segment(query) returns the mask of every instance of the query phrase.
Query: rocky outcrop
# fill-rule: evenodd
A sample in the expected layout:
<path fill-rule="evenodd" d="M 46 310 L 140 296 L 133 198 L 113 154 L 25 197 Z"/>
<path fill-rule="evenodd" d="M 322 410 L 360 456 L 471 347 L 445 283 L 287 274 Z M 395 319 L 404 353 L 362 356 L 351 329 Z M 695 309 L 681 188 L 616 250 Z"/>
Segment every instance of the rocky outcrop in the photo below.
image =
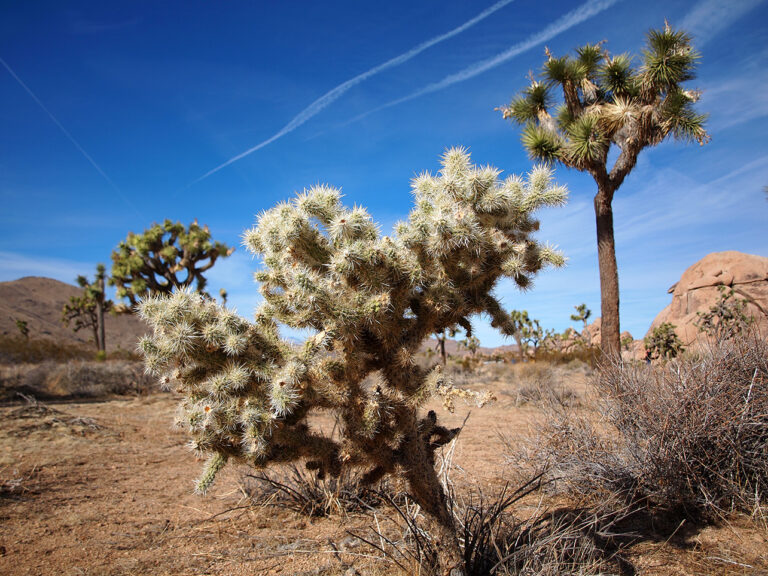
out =
<path fill-rule="evenodd" d="M 695 324 L 698 312 L 707 312 L 720 298 L 719 286 L 724 286 L 733 289 L 736 297 L 747 300 L 746 314 L 754 317 L 757 327 L 764 336 L 768 335 L 768 258 L 734 251 L 726 251 L 709 254 L 686 270 L 679 281 L 670 288 L 669 292 L 673 295 L 672 301 L 654 320 L 648 333 L 664 322 L 668 322 L 676 326 L 676 332 L 685 345 L 689 345 L 700 339 L 700 333 Z"/>

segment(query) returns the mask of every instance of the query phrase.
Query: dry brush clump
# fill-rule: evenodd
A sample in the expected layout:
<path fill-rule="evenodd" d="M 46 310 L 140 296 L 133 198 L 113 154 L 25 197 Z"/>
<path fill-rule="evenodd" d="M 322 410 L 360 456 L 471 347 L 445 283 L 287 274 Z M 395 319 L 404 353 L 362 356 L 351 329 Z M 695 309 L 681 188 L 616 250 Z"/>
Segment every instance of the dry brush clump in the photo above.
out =
<path fill-rule="evenodd" d="M 80 360 L 63 363 L 48 361 L 37 364 L 21 364 L 0 367 L 0 397 L 14 399 L 18 392 L 40 398 L 71 397 L 93 398 L 114 395 L 135 395 L 144 394 L 157 389 L 156 381 L 145 373 L 140 363 L 120 360 L 104 362 L 84 361 Z"/>
<path fill-rule="evenodd" d="M 509 398 L 516 407 L 527 405 L 546 407 L 551 405 L 574 406 L 581 402 L 581 392 L 574 384 L 574 378 L 586 378 L 585 374 L 590 370 L 589 366 L 578 361 L 562 366 L 554 365 L 547 362 L 531 362 L 495 366 L 489 371 L 496 374 L 496 379 L 500 388 L 498 392 L 499 396 Z"/>
<path fill-rule="evenodd" d="M 21 336 L 2 334 L 0 338 L 0 365 L 10 365 L 26 363 L 38 363 L 53 360 L 63 362 L 76 359 L 88 360 L 94 357 L 93 351 L 82 344 L 63 341 L 58 341 L 46 338 L 32 339 Z"/>
<path fill-rule="evenodd" d="M 397 491 L 386 481 L 381 481 L 378 486 L 368 486 L 363 481 L 362 474 L 352 469 L 344 468 L 338 476 L 326 475 L 320 477 L 312 471 L 293 463 L 274 470 L 266 469 L 244 475 L 240 488 L 252 504 L 259 506 L 272 506 L 292 510 L 300 514 L 312 517 L 345 516 L 351 513 L 359 513 L 379 507 L 388 500 L 400 501 L 405 497 L 404 493 Z"/>
<path fill-rule="evenodd" d="M 546 482 L 540 474 L 522 482 L 516 490 L 507 485 L 497 492 L 489 494 L 475 486 L 461 495 L 446 486 L 450 509 L 458 529 L 462 556 L 466 576 L 549 576 L 622 574 L 622 565 L 627 565 L 623 557 L 619 537 L 612 532 L 616 514 L 598 513 L 585 509 L 552 509 L 542 506 L 532 511 L 526 501 L 536 497 Z M 374 515 L 375 523 L 366 533 L 354 535 L 379 553 L 380 557 L 394 564 L 405 574 L 435 574 L 439 543 L 437 539 L 419 520 L 421 509 L 411 501 L 396 502 L 386 499 L 396 513 L 385 520 Z"/>
<path fill-rule="evenodd" d="M 563 264 L 563 257 L 555 250 L 532 239 L 539 222 L 532 216 L 538 208 L 563 204 L 566 190 L 553 184 L 550 169 L 537 167 L 525 179 L 514 176 L 501 181 L 495 168 L 473 166 L 464 150 L 452 149 L 444 155 L 440 175 L 422 174 L 413 180 L 415 203 L 408 220 L 397 225 L 394 235 L 382 237 L 364 208 L 344 208 L 339 190 L 319 185 L 260 215 L 256 227 L 245 233 L 245 244 L 265 265 L 256 275 L 264 300 L 252 324 L 196 293 L 182 291 L 166 298 L 148 297 L 139 311 L 154 329 L 154 336 L 141 341 L 148 368 L 184 395 L 178 420 L 191 432 L 194 449 L 211 456 L 198 486 L 204 492 L 228 460 L 261 468 L 269 464 L 302 461 L 319 475 L 339 475 L 344 468 L 361 469 L 366 485 L 391 475 L 402 478 L 440 542 L 441 571 L 462 574 L 456 530 L 434 468 L 434 452 L 457 434 L 439 424 L 435 412 L 420 413 L 419 408 L 433 395 L 438 393 L 449 407 L 455 398 L 486 399 L 449 385 L 439 367 L 422 369 L 414 358 L 428 336 L 461 326 L 471 336 L 470 316 L 486 312 L 495 326 L 504 330 L 510 320 L 492 293 L 498 281 L 506 276 L 525 289 L 542 266 Z M 338 439 L 308 425 L 308 414 L 323 410 L 342 423 Z M 316 333 L 298 347 L 291 347 L 278 336 L 278 323 Z M 379 384 L 366 385 L 376 373 Z"/>
<path fill-rule="evenodd" d="M 708 349 L 661 364 L 606 362 L 596 375 L 597 413 L 578 416 L 564 410 L 549 420 L 529 457 L 550 467 L 550 474 L 574 493 L 591 498 L 610 498 L 655 512 L 681 514 L 693 519 L 712 519 L 734 509 L 749 512 L 765 504 L 768 491 L 768 343 L 753 334 L 743 334 L 730 340 L 715 342 Z"/>

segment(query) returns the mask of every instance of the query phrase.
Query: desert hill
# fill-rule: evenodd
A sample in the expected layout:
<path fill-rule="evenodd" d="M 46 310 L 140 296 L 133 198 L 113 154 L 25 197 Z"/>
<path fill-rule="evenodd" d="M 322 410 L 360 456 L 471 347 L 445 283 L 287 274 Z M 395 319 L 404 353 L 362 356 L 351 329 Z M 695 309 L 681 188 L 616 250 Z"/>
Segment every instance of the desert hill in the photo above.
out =
<path fill-rule="evenodd" d="M 25 277 L 14 281 L 0 282 L 0 335 L 19 335 L 16 325 L 16 319 L 27 322 L 30 338 L 36 339 L 45 338 L 68 343 L 92 346 L 92 333 L 85 329 L 76 333 L 61 322 L 62 309 L 72 296 L 80 295 L 82 291 L 79 287 L 46 277 Z M 139 337 L 147 332 L 145 325 L 137 318 L 131 316 L 106 314 L 105 319 L 106 341 L 107 351 L 114 351 L 118 349 L 133 350 Z"/>

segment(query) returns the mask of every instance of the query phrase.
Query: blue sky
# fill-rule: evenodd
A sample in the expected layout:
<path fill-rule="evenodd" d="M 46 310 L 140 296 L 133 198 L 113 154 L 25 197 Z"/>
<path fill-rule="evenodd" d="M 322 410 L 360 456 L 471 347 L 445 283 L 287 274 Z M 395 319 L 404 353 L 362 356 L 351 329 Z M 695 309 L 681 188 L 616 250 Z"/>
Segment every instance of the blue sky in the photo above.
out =
<path fill-rule="evenodd" d="M 38 274 L 70 282 L 79 274 L 89 274 L 131 230 L 137 232 L 164 218 L 208 223 L 215 238 L 236 246 L 258 212 L 308 186 L 322 181 L 342 188 L 347 204 L 365 204 L 385 231 L 407 214 L 411 203 L 409 180 L 417 171 L 438 169 L 438 158 L 447 146 L 468 146 L 475 162 L 495 165 L 507 173 L 523 173 L 532 167 L 519 141 L 519 130 L 494 111 L 525 85 L 527 72 L 541 67 L 545 45 L 560 55 L 584 43 L 605 40 L 612 53 L 639 52 L 648 29 L 669 23 L 689 29 L 702 56 L 698 78 L 689 85 L 704 90 L 699 109 L 710 114 L 711 143 L 704 147 L 668 142 L 646 152 L 615 198 L 617 249 L 620 273 L 622 328 L 641 338 L 655 315 L 671 300 L 666 291 L 687 267 L 711 251 L 738 250 L 768 257 L 768 203 L 763 188 L 768 181 L 768 0 L 538 2 L 534 0 L 382 2 L 42 2 L 2 3 L 0 23 L 0 281 Z M 566 269 L 543 272 L 532 291 L 522 294 L 504 282 L 497 291 L 508 308 L 523 308 L 549 328 L 565 329 L 574 305 L 584 302 L 599 316 L 599 287 L 592 206 L 593 180 L 580 173 L 558 168 L 557 179 L 572 190 L 569 206 L 543 213 L 539 238 L 559 245 L 570 260 Z M 209 274 L 211 289 L 226 288 L 240 313 L 249 317 L 259 297 L 251 276 L 257 263 L 240 247 L 230 259 L 219 262 Z M 504 341 L 480 318 L 476 330 L 485 346 Z"/>

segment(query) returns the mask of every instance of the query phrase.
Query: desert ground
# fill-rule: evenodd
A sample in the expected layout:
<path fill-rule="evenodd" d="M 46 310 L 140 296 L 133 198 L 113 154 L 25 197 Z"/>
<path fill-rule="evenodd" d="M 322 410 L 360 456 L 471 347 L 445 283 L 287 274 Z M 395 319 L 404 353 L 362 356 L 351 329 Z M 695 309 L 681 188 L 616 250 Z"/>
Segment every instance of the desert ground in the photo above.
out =
<path fill-rule="evenodd" d="M 256 498 L 246 475 L 255 471 L 228 465 L 206 497 L 193 494 L 193 482 L 202 464 L 186 446 L 186 436 L 172 425 L 177 398 L 171 393 L 155 391 L 139 395 L 83 400 L 52 400 L 44 403 L 8 402 L 0 409 L 0 480 L 2 484 L 0 536 L 0 574 L 25 574 L 200 574 L 383 575 L 403 573 L 394 563 L 355 536 L 369 537 L 376 526 L 397 541 L 399 527 L 392 522 L 398 516 L 386 503 L 367 511 L 332 510 L 327 517 L 312 517 L 285 506 L 277 496 Z M 450 478 L 457 492 L 479 488 L 489 495 L 521 480 L 509 457 L 535 435 L 536 424 L 544 418 L 544 399 L 554 391 L 531 389 L 550 385 L 539 378 L 533 383 L 518 379 L 513 369 L 500 364 L 480 367 L 474 374 L 460 377 L 459 385 L 491 390 L 498 400 L 482 408 L 459 405 L 454 413 L 439 412 L 446 425 L 465 427 L 450 450 Z M 765 518 L 734 515 L 714 525 L 637 537 L 622 550 L 621 574 L 768 574 L 768 535 Z M 590 402 L 589 368 L 555 368 L 558 383 L 553 394 L 578 408 Z M 514 512 L 523 516 L 543 507 L 564 505 L 556 495 L 537 492 L 527 497 Z M 321 417 L 314 424 L 329 426 Z"/>

